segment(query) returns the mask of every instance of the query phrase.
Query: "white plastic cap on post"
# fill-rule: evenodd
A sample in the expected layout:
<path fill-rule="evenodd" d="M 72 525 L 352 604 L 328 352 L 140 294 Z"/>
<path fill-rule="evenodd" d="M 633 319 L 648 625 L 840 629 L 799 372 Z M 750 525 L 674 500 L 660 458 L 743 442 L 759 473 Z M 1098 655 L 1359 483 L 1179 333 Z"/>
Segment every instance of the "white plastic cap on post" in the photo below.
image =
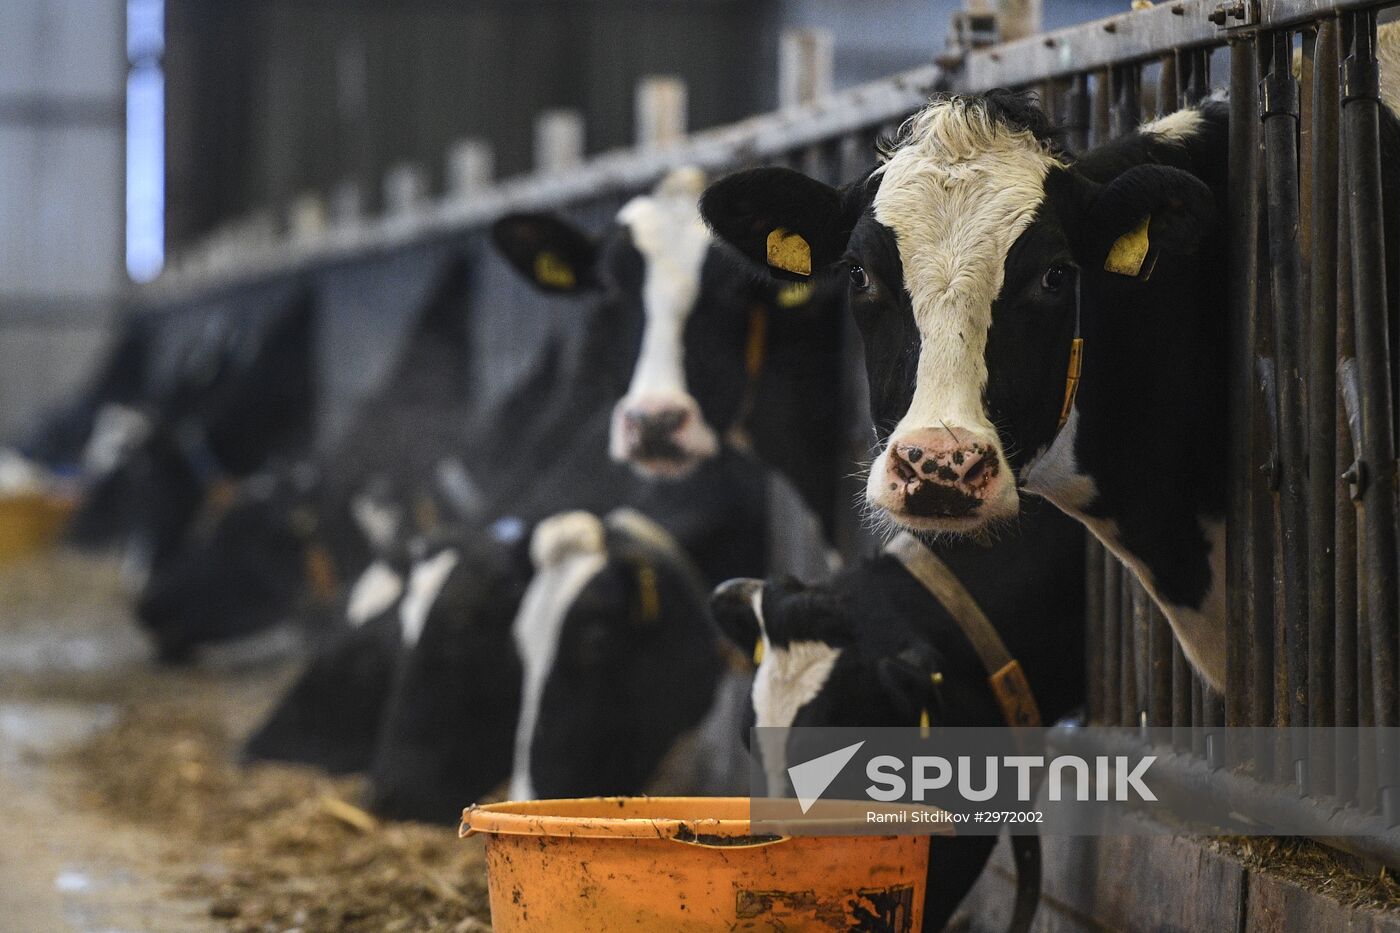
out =
<path fill-rule="evenodd" d="M 535 119 L 535 170 L 543 174 L 553 174 L 565 171 L 578 165 L 583 161 L 585 135 L 584 119 L 579 111 L 572 109 L 555 109 L 542 112 Z"/>
<path fill-rule="evenodd" d="M 447 158 L 447 190 L 450 198 L 458 199 L 489 187 L 494 175 L 494 153 L 490 144 L 480 139 L 468 138 L 457 141 L 450 147 Z"/>
<path fill-rule="evenodd" d="M 414 213 L 420 206 L 425 198 L 426 190 L 425 176 L 421 166 L 414 163 L 399 163 L 391 168 L 386 174 L 384 180 L 384 197 L 386 212 L 392 217 L 402 217 Z"/>
<path fill-rule="evenodd" d="M 995 0 L 999 23 L 1000 42 L 1013 41 L 1037 34 L 1042 31 L 1042 0 Z"/>
<path fill-rule="evenodd" d="M 779 107 L 786 108 L 805 105 L 829 96 L 833 92 L 834 76 L 834 38 L 830 29 L 787 29 L 781 34 L 779 50 Z"/>
<path fill-rule="evenodd" d="M 288 226 L 291 238 L 300 241 L 312 240 L 324 235 L 328 227 L 328 212 L 324 199 L 311 191 L 300 195 L 293 200 L 288 211 Z"/>
<path fill-rule="evenodd" d="M 684 137 L 687 129 L 688 90 L 684 81 L 676 76 L 648 75 L 638 82 L 635 97 L 636 144 L 643 149 L 656 149 L 678 144 Z"/>

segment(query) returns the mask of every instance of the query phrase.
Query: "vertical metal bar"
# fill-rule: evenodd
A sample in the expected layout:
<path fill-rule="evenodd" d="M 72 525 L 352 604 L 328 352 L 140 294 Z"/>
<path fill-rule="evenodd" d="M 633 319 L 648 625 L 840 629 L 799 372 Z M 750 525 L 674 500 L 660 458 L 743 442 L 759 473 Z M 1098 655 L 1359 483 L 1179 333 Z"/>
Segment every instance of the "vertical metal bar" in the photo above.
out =
<path fill-rule="evenodd" d="M 1283 29 L 1260 37 L 1264 73 L 1260 86 L 1260 115 L 1263 125 L 1269 260 L 1271 275 L 1280 467 L 1279 504 L 1287 696 L 1291 726 L 1295 727 L 1291 748 L 1293 779 L 1300 793 L 1308 793 L 1307 734 L 1301 729 L 1309 724 L 1308 667 L 1307 479 L 1306 474 L 1307 431 L 1303 376 L 1304 332 L 1303 287 L 1299 247 L 1300 207 L 1298 160 L 1299 86 L 1293 75 L 1293 33 Z"/>
<path fill-rule="evenodd" d="M 1359 433 L 1359 423 L 1353 426 L 1351 407 L 1347 404 L 1342 372 L 1354 373 L 1354 338 L 1350 267 L 1349 216 L 1345 161 L 1337 157 L 1337 225 L 1334 234 L 1336 254 L 1336 383 L 1336 461 L 1332 478 L 1335 485 L 1336 560 L 1334 601 L 1335 615 L 1336 724 L 1340 727 L 1358 726 L 1359 661 L 1357 652 L 1358 614 L 1357 512 L 1343 468 L 1348 468 L 1355 460 L 1355 438 Z M 1358 792 L 1356 761 L 1339 739 L 1336 795 L 1343 800 L 1355 800 Z M 1340 152 L 1340 132 L 1331 145 Z M 1340 44 L 1339 35 L 1334 35 L 1334 42 Z"/>
<path fill-rule="evenodd" d="M 1191 680 L 1191 752 L 1198 757 L 1204 757 L 1206 753 L 1206 738 L 1204 700 L 1204 688 L 1199 674 L 1193 673 Z"/>
<path fill-rule="evenodd" d="M 1110 71 L 1110 86 L 1112 97 L 1112 106 L 1110 114 L 1109 130 L 1111 137 L 1121 136 L 1135 129 L 1141 120 L 1141 77 L 1140 66 L 1136 64 L 1114 65 Z"/>
<path fill-rule="evenodd" d="M 1335 726 L 1334 687 L 1336 618 L 1334 613 L 1337 488 L 1336 474 L 1337 230 L 1338 113 L 1337 40 L 1335 20 L 1321 21 L 1312 44 L 1313 91 L 1311 97 L 1311 279 L 1308 375 L 1308 491 L 1309 571 L 1308 694 L 1312 702 L 1309 726 Z M 1314 791 L 1330 795 L 1335 787 L 1335 772 L 1320 766 L 1329 757 L 1320 749 L 1312 750 Z"/>
<path fill-rule="evenodd" d="M 1181 106 L 1193 106 L 1204 100 L 1210 92 L 1209 69 L 1210 49 L 1194 49 L 1181 52 L 1178 72 Z"/>
<path fill-rule="evenodd" d="M 1160 69 L 1158 81 L 1157 109 L 1158 115 L 1167 115 L 1180 109 L 1180 84 L 1178 76 L 1178 53 L 1170 52 L 1160 58 Z"/>
<path fill-rule="evenodd" d="M 1111 726 L 1122 725 L 1120 711 L 1120 677 L 1122 654 L 1120 621 L 1122 593 L 1122 575 L 1119 562 L 1110 555 L 1104 562 L 1103 640 L 1102 647 L 1104 663 L 1103 668 L 1103 724 Z"/>
<path fill-rule="evenodd" d="M 1189 751 L 1191 744 L 1190 735 L 1192 674 L 1189 665 L 1179 644 L 1173 638 L 1172 649 L 1172 740 L 1174 748 L 1183 751 Z"/>
<path fill-rule="evenodd" d="M 1396 619 L 1400 617 L 1400 596 L 1397 592 L 1396 466 L 1388 347 L 1385 256 L 1379 139 L 1379 69 L 1375 55 L 1376 11 L 1367 10 L 1344 14 L 1343 106 L 1342 115 L 1350 206 L 1351 266 L 1361 413 L 1361 440 L 1358 461 L 1365 524 L 1364 557 L 1366 568 L 1367 627 L 1370 646 L 1375 725 L 1385 727 L 1396 726 L 1400 716 L 1396 700 Z M 1378 793 L 1381 812 L 1388 824 L 1400 824 L 1400 750 L 1392 748 L 1382 732 L 1378 735 Z"/>
<path fill-rule="evenodd" d="M 1081 74 L 1073 77 L 1065 100 L 1065 117 L 1066 145 L 1072 152 L 1081 153 L 1089 147 L 1092 107 L 1089 75 Z"/>
<path fill-rule="evenodd" d="M 1258 124 L 1255 115 L 1255 65 L 1253 45 L 1245 40 L 1230 44 L 1231 63 L 1229 165 L 1230 264 L 1229 303 L 1231 376 L 1227 402 L 1230 432 L 1227 538 L 1227 723 L 1232 726 L 1248 726 L 1252 705 L 1256 719 L 1261 708 L 1248 685 L 1248 662 L 1263 611 L 1257 598 L 1258 574 L 1253 564 L 1259 541 L 1258 528 L 1254 527 L 1254 497 L 1258 479 L 1254 404 L 1256 369 L 1254 355 L 1258 260 L 1258 233 L 1255 222 L 1258 212 L 1257 175 Z"/>
<path fill-rule="evenodd" d="M 1122 564 L 1120 627 L 1121 663 L 1121 678 L 1120 682 L 1121 700 L 1120 712 L 1121 725 L 1133 727 L 1138 726 L 1140 708 L 1137 687 L 1137 646 L 1136 613 L 1140 587 L 1131 570 Z"/>
<path fill-rule="evenodd" d="M 1173 642 L 1171 630 L 1161 610 L 1149 599 L 1147 603 L 1149 615 L 1149 668 L 1150 672 L 1148 722 L 1151 727 L 1158 728 L 1171 725 L 1173 708 Z"/>
<path fill-rule="evenodd" d="M 1086 535 L 1086 663 L 1085 668 L 1088 678 L 1086 721 L 1093 723 L 1104 722 L 1104 659 L 1105 655 L 1104 632 L 1105 580 L 1104 574 L 1105 549 L 1093 535 Z"/>
<path fill-rule="evenodd" d="M 1095 73 L 1093 84 L 1090 145 L 1095 146 L 1101 145 L 1110 138 L 1110 112 L 1112 103 L 1110 73 L 1107 69 Z"/>

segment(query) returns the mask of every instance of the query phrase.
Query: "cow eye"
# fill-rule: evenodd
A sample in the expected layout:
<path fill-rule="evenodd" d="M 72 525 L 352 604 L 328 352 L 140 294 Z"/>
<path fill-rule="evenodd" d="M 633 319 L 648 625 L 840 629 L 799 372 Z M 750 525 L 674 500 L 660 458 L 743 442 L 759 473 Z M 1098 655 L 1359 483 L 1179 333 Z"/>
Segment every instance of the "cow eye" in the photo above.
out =
<path fill-rule="evenodd" d="M 1073 271 L 1067 264 L 1058 263 L 1048 268 L 1042 278 L 1042 288 L 1049 292 L 1057 292 L 1070 282 Z"/>
<path fill-rule="evenodd" d="M 870 286 L 870 280 L 866 271 L 862 266 L 852 263 L 849 268 L 850 281 L 853 288 L 857 291 L 866 291 Z"/>

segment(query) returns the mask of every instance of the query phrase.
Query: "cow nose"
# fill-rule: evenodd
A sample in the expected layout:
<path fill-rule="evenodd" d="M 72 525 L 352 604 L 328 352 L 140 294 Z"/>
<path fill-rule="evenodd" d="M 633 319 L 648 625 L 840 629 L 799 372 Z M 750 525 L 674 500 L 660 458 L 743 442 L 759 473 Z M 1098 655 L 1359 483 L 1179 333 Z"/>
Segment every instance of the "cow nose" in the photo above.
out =
<path fill-rule="evenodd" d="M 627 432 L 631 437 L 635 451 L 644 456 L 672 456 L 679 452 L 675 436 L 686 427 L 691 413 L 683 408 L 674 407 L 647 411 L 630 410 L 624 416 Z"/>
<path fill-rule="evenodd" d="M 889 494 L 886 498 L 902 512 L 921 517 L 963 517 L 975 512 L 985 502 L 1001 492 L 1001 474 L 999 457 L 994 444 L 977 439 L 968 432 L 940 429 L 910 431 L 891 440 L 886 460 L 885 479 Z"/>

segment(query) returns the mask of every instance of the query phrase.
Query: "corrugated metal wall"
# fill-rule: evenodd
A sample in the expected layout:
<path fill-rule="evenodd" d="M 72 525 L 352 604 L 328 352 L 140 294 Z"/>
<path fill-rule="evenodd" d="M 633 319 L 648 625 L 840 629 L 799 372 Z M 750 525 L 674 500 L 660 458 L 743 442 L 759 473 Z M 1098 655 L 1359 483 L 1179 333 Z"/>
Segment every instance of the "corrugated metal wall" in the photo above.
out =
<path fill-rule="evenodd" d="M 93 356 L 104 339 L 115 296 L 122 284 L 125 39 L 123 0 L 4 0 L 0 5 L 0 438 L 24 427 L 34 411 L 57 400 L 88 371 Z"/>

